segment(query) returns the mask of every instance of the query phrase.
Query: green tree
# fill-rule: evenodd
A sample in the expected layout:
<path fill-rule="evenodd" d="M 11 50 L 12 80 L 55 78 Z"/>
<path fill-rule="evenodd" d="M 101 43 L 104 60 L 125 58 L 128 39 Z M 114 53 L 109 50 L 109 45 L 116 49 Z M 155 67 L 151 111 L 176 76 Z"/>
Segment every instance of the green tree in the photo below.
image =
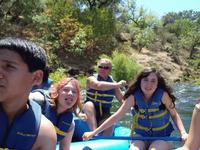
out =
<path fill-rule="evenodd" d="M 13 22 L 22 22 L 29 23 L 32 19 L 32 17 L 41 12 L 42 12 L 45 7 L 45 0 L 13 0 L 11 1 L 0 1 L 0 5 L 1 11 L 0 10 L 1 17 L 5 18 L 9 17 Z"/>
<path fill-rule="evenodd" d="M 135 42 L 138 46 L 139 52 L 141 51 L 143 47 L 147 47 L 154 41 L 156 36 L 153 30 L 149 28 L 145 28 L 147 29 L 139 30 L 138 32 L 135 36 Z"/>
<path fill-rule="evenodd" d="M 180 47 L 187 49 L 190 53 L 189 58 L 192 58 L 195 51 L 195 47 L 200 45 L 200 27 L 198 23 L 194 21 L 192 21 L 188 19 L 178 19 L 180 20 L 176 20 L 176 22 L 172 25 L 175 33 L 178 38 L 178 41 L 177 41 Z"/>
<path fill-rule="evenodd" d="M 91 9 L 89 10 L 95 9 L 108 8 L 112 8 L 112 7 L 120 2 L 120 0 L 77 0 L 76 4 L 77 2 L 79 5 L 80 6 L 86 6 L 84 7 Z"/>
<path fill-rule="evenodd" d="M 195 53 L 195 48 L 196 46 L 200 46 L 200 28 L 199 24 L 196 23 L 188 20 L 182 20 L 182 30 L 183 30 L 180 37 L 180 42 L 183 46 L 183 47 L 187 48 L 190 52 L 189 58 L 192 58 Z"/>

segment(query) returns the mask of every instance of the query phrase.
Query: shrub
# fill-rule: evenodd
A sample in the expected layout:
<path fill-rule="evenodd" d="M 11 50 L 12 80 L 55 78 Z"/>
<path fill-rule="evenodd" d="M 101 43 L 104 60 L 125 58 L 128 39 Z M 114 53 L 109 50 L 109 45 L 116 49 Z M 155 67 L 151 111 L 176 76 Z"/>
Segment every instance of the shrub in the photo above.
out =
<path fill-rule="evenodd" d="M 197 79 L 196 80 L 196 84 L 200 85 L 200 78 L 199 78 Z"/>
<path fill-rule="evenodd" d="M 87 76 L 81 76 L 83 75 L 79 76 L 78 75 L 77 81 L 78 79 L 81 89 L 86 89 Z"/>
<path fill-rule="evenodd" d="M 129 58 L 125 55 L 116 51 L 115 51 L 112 56 L 113 68 L 112 74 L 113 78 L 117 81 L 119 81 L 123 79 L 123 80 L 130 81 L 134 79 L 137 74 L 138 74 L 141 69 L 141 66 L 138 65 L 136 61 L 132 58 Z"/>
<path fill-rule="evenodd" d="M 111 74 L 116 81 L 125 80 L 129 82 L 129 81 L 133 80 L 136 76 L 141 70 L 142 69 L 140 65 L 133 59 L 135 58 L 130 58 L 126 56 L 127 55 L 121 53 L 117 51 L 114 51 L 112 55 L 112 57 L 110 57 L 104 54 L 100 55 L 100 58 L 107 58 L 111 60 L 113 65 L 113 68 Z M 98 58 L 97 62 L 99 60 Z M 97 68 L 94 69 L 97 70 Z"/>
<path fill-rule="evenodd" d="M 51 75 L 49 75 L 50 79 L 51 79 L 55 82 L 53 83 L 56 83 L 61 80 L 65 78 L 66 77 L 65 73 L 65 69 L 61 68 L 59 68 L 54 72 L 49 74 Z"/>

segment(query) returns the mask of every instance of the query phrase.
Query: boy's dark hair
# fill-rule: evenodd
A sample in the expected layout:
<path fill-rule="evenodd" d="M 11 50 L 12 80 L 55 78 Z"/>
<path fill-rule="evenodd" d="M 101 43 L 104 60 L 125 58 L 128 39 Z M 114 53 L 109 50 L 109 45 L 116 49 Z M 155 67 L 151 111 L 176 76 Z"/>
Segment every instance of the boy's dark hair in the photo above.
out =
<path fill-rule="evenodd" d="M 26 63 L 30 72 L 33 72 L 37 70 L 42 70 L 44 73 L 43 78 L 43 82 L 45 82 L 48 78 L 48 70 L 46 60 L 46 54 L 44 49 L 32 42 L 24 39 L 11 37 L 9 37 L 0 40 L 0 49 L 7 49 L 15 52 L 19 54 L 24 62 Z"/>

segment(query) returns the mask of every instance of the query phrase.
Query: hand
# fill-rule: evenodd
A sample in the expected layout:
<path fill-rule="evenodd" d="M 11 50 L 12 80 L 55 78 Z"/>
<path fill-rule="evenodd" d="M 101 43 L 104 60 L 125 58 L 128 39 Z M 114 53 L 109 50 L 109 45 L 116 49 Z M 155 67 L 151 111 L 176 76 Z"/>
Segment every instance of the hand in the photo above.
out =
<path fill-rule="evenodd" d="M 87 115 L 86 114 L 81 112 L 81 113 L 78 114 L 78 115 L 80 118 L 81 119 L 85 121 L 87 120 Z"/>
<path fill-rule="evenodd" d="M 120 82 L 119 80 L 120 87 L 123 87 L 127 85 L 126 81 L 125 80 L 121 80 Z"/>
<path fill-rule="evenodd" d="M 200 104 L 200 99 L 199 97 L 196 101 L 196 104 Z"/>
<path fill-rule="evenodd" d="M 196 103 L 195 107 L 199 109 L 200 111 L 200 99 L 199 97 L 196 101 Z"/>
<path fill-rule="evenodd" d="M 89 132 L 85 132 L 82 137 L 84 139 L 82 140 L 87 140 L 91 139 L 94 135 L 93 131 Z"/>
<path fill-rule="evenodd" d="M 184 132 L 182 133 L 181 134 L 181 138 L 184 143 L 187 139 L 188 137 L 188 134 L 185 132 Z"/>

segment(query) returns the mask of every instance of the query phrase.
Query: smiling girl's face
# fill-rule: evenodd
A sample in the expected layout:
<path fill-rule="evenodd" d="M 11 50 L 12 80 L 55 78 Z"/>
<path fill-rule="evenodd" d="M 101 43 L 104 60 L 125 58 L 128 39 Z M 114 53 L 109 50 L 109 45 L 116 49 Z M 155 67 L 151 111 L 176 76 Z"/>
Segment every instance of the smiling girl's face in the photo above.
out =
<path fill-rule="evenodd" d="M 141 89 L 146 99 L 152 98 L 151 97 L 157 88 L 158 84 L 158 79 L 155 73 L 153 72 L 151 73 L 146 77 L 142 78 L 141 83 Z"/>
<path fill-rule="evenodd" d="M 68 109 L 72 108 L 76 102 L 78 98 L 78 91 L 74 82 L 71 81 L 69 82 L 59 90 L 58 94 L 59 94 L 57 106 L 59 110 L 60 109 L 62 108 L 63 112 L 67 110 Z"/>

